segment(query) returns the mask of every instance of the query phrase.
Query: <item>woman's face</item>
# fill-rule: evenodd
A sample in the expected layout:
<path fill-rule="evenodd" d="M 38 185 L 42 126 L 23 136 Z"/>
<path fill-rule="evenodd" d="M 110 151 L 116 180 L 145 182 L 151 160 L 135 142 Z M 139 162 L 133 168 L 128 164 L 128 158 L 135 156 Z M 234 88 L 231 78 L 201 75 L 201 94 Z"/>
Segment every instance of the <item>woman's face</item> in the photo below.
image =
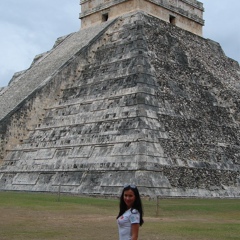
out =
<path fill-rule="evenodd" d="M 129 190 L 125 190 L 124 193 L 123 197 L 124 201 L 128 208 L 129 210 L 133 205 L 134 203 L 136 198 L 134 193 L 130 188 Z"/>

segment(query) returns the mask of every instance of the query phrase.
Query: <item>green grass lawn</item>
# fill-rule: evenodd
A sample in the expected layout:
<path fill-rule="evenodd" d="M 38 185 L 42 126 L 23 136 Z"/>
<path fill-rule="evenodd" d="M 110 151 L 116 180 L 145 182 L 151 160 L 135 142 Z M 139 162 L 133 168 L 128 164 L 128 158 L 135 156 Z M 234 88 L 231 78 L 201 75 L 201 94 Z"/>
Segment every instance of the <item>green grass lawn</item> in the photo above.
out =
<path fill-rule="evenodd" d="M 52 239 L 57 240 L 67 239 L 92 240 L 108 240 L 118 239 L 118 232 L 116 222 L 116 216 L 118 212 L 118 199 L 110 199 L 62 195 L 59 200 L 57 194 L 37 193 L 0 192 L 0 212 L 1 216 L 0 225 L 0 240 L 43 239 L 48 240 Z M 159 202 L 158 217 L 157 212 L 156 201 L 143 199 L 144 211 L 144 217 L 145 223 L 140 229 L 140 240 L 222 240 L 240 240 L 240 199 L 161 199 Z"/>

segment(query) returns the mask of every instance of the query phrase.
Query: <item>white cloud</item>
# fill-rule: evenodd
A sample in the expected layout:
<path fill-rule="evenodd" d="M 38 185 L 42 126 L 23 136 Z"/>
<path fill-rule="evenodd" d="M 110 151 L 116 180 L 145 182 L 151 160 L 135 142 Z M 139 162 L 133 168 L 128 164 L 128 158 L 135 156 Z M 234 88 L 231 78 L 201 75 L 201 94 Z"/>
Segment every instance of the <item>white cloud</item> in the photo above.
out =
<path fill-rule="evenodd" d="M 15 69 L 21 69 L 25 67 L 31 61 L 30 56 L 34 58 L 34 53 L 41 50 L 37 44 L 37 39 L 34 33 L 30 32 L 24 28 L 19 26 L 15 26 L 10 23 L 4 23 L 5 31 L 1 39 L 1 56 L 0 60 L 1 72 L 6 73 L 3 71 L 11 71 Z M 0 23 L 0 28 L 3 28 L 2 23 Z"/>
<path fill-rule="evenodd" d="M 80 9 L 79 0 L 50 0 L 52 1 L 44 0 L 39 1 L 29 0 L 0 0 L 0 30 L 1 36 L 0 49 L 1 53 L 0 58 L 0 86 L 6 86 L 11 79 L 14 73 L 20 71 L 27 69 L 30 65 L 35 56 L 43 52 L 50 50 L 54 44 L 55 40 L 59 37 L 79 30 L 80 26 L 80 21 L 78 17 Z"/>
<path fill-rule="evenodd" d="M 217 42 L 219 42 L 224 51 L 227 56 L 232 58 L 240 62 L 240 31 L 239 33 L 240 25 L 239 13 L 240 5 L 240 1 L 234 0 L 201 0 L 204 4 L 205 11 L 204 13 L 205 25 L 203 29 L 203 35 L 205 38 L 209 38 Z"/>

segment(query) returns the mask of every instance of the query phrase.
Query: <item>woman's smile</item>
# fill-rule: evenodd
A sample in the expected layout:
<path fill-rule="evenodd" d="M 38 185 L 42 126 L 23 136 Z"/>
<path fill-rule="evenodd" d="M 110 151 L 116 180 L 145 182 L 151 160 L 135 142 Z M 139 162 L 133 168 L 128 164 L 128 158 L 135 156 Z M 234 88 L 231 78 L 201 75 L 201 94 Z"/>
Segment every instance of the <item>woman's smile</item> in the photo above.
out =
<path fill-rule="evenodd" d="M 132 208 L 133 205 L 135 201 L 135 197 L 136 198 L 134 193 L 130 188 L 128 191 L 127 189 L 124 193 L 124 201 L 128 208 L 128 209 Z"/>

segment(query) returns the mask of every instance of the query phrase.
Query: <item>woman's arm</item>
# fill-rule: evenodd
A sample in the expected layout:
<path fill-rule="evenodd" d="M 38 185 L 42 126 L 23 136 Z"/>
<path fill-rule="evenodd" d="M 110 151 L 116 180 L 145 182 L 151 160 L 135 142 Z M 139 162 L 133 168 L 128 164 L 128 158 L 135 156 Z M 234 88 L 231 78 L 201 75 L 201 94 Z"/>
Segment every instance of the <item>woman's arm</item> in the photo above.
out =
<path fill-rule="evenodd" d="M 131 240 L 138 240 L 139 225 L 140 224 L 135 223 L 137 224 L 131 224 Z"/>

